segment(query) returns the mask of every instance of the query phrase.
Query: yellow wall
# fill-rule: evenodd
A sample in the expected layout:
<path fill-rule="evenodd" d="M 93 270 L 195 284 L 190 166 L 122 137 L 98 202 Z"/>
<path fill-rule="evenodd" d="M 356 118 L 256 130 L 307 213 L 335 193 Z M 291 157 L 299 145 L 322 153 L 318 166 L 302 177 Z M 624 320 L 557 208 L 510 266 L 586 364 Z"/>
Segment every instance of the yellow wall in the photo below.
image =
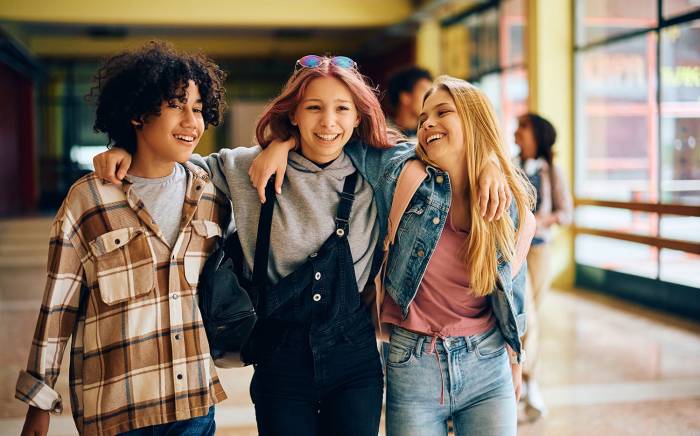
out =
<path fill-rule="evenodd" d="M 527 25 L 528 39 L 528 50 L 527 65 L 530 91 L 529 104 L 530 110 L 538 113 L 552 122 L 558 131 L 558 140 L 556 146 L 556 162 L 562 169 L 570 187 L 573 187 L 573 29 L 572 1 L 560 0 L 529 0 Z M 552 259 L 555 285 L 571 286 L 574 280 L 573 233 L 570 229 L 562 229 L 555 235 Z"/>
<path fill-rule="evenodd" d="M 413 10 L 411 0 L 326 0 L 322 2 L 317 0 L 210 0 L 206 1 L 188 0 L 123 0 L 119 1 L 103 0 L 65 0 L 57 1 L 35 0 L 3 0 L 0 10 L 0 20 L 31 22 L 87 24 L 92 25 L 150 25 L 173 26 L 281 27 L 311 27 L 320 28 L 386 26 L 394 24 L 407 18 Z"/>
<path fill-rule="evenodd" d="M 416 36 L 416 63 L 417 65 L 430 71 L 433 76 L 439 75 L 442 71 L 441 46 L 441 30 L 439 24 L 436 20 L 428 20 L 423 22 L 420 26 Z"/>

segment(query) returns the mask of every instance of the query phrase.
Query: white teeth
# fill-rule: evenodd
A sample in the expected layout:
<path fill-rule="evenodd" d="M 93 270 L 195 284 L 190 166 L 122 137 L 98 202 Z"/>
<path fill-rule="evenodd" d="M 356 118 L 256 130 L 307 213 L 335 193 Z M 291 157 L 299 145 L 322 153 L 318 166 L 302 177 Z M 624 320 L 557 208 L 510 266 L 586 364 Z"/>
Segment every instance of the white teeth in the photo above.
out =
<path fill-rule="evenodd" d="M 444 135 L 442 134 L 434 134 L 430 136 L 426 139 L 427 144 L 428 143 L 431 143 L 432 141 L 440 139 L 444 137 Z"/>
<path fill-rule="evenodd" d="M 177 139 L 183 140 L 188 142 L 192 142 L 194 139 L 194 137 L 193 136 L 181 135 L 175 135 L 173 136 Z"/>
<path fill-rule="evenodd" d="M 334 140 L 340 136 L 340 134 L 326 134 L 328 135 L 320 134 L 315 134 L 316 136 L 325 141 L 330 141 Z"/>

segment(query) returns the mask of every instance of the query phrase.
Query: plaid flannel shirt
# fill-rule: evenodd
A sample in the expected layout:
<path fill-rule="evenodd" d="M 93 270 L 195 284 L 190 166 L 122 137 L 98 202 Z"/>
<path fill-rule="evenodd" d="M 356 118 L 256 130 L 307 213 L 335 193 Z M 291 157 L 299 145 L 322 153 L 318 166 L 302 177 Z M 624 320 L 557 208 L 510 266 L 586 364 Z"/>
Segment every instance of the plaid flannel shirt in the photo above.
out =
<path fill-rule="evenodd" d="M 212 361 L 197 301 L 197 284 L 199 273 L 230 219 L 230 202 L 213 185 L 203 170 L 188 163 L 188 180 L 179 235 L 174 246 L 170 246 L 128 181 L 121 186 L 105 184 L 93 174 L 83 177 L 72 186 L 52 225 L 49 250 L 47 283 L 26 370 L 19 374 L 15 397 L 38 408 L 60 414 L 63 408 L 62 398 L 54 389 L 67 340 L 72 336 L 70 379 L 71 406 L 75 423 L 81 434 L 110 435 L 138 428 L 206 415 L 210 406 L 226 398 Z"/>

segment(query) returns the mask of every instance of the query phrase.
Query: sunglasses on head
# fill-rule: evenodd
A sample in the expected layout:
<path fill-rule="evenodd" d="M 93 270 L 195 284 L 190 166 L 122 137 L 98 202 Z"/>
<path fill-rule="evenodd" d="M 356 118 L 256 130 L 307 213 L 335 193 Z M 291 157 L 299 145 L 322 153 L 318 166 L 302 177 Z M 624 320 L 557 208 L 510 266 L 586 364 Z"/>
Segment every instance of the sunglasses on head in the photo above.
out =
<path fill-rule="evenodd" d="M 343 56 L 326 57 L 317 55 L 310 54 L 302 57 L 296 61 L 295 72 L 302 68 L 314 68 L 318 67 L 325 62 L 330 62 L 331 64 L 344 69 L 357 69 L 357 63 L 349 57 Z"/>

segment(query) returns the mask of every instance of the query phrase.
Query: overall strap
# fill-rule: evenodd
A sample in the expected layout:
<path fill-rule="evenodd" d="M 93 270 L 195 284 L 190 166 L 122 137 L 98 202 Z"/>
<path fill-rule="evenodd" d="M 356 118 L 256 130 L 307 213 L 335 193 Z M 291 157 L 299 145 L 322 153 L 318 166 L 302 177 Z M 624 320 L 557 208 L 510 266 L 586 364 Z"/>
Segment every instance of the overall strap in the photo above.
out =
<path fill-rule="evenodd" d="M 261 207 L 257 235 L 253 269 L 253 283 L 262 289 L 267 283 L 267 275 L 269 252 L 271 224 L 273 211 L 276 198 L 274 187 L 274 175 L 268 182 L 265 189 L 266 201 Z"/>
<path fill-rule="evenodd" d="M 340 194 L 341 199 L 337 209 L 336 222 L 336 230 L 342 230 L 345 234 L 348 229 L 348 223 L 351 211 L 355 196 L 354 194 L 358 176 L 357 170 L 346 177 L 345 180 L 343 190 Z"/>

